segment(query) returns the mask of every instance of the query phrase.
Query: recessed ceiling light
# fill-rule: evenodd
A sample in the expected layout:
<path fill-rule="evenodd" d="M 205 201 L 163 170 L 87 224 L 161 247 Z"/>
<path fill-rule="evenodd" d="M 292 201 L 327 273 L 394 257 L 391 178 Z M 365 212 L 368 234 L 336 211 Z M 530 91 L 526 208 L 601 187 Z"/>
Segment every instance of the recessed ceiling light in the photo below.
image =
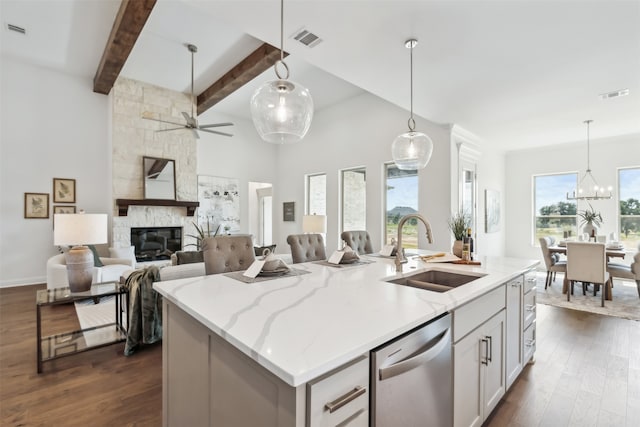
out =
<path fill-rule="evenodd" d="M 618 97 L 625 96 L 629 94 L 629 89 L 620 89 L 622 90 L 618 90 L 602 94 L 599 95 L 599 98 L 605 100 L 603 99 L 608 99 Z"/>
<path fill-rule="evenodd" d="M 26 33 L 26 29 L 13 24 L 7 23 L 6 25 L 8 30 L 11 31 L 12 31 L 25 35 Z"/>

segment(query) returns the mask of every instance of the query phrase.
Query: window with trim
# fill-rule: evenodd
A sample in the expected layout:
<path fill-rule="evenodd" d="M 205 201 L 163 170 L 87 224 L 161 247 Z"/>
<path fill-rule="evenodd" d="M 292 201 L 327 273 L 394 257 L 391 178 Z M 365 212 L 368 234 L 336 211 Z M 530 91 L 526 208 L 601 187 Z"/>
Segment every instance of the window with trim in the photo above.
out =
<path fill-rule="evenodd" d="M 318 215 L 326 215 L 326 174 L 321 174 L 307 175 L 306 186 L 307 190 L 306 213 L 309 215 L 317 214 Z"/>
<path fill-rule="evenodd" d="M 572 192 L 577 186 L 577 173 L 569 173 L 567 174 L 558 174 L 538 175 L 533 177 L 534 195 L 534 245 L 539 245 L 539 237 L 552 236 L 558 241 L 568 237 L 577 237 L 577 207 L 575 201 L 566 201 L 566 194 Z"/>
<path fill-rule="evenodd" d="M 626 249 L 633 249 L 637 248 L 640 241 L 640 167 L 624 168 L 618 170 L 618 187 L 619 201 L 619 240 L 624 243 Z"/>
<path fill-rule="evenodd" d="M 397 237 L 397 229 L 399 221 L 405 215 L 418 212 L 418 170 L 401 170 L 393 163 L 385 164 L 386 198 L 385 221 L 385 243 L 391 243 L 391 239 Z M 412 217 L 405 225 L 403 229 L 403 246 L 406 248 L 418 248 L 418 223 L 416 219 Z"/>
<path fill-rule="evenodd" d="M 341 171 L 341 192 L 342 196 L 341 205 L 341 231 L 356 230 L 366 230 L 366 168 L 355 168 Z"/>

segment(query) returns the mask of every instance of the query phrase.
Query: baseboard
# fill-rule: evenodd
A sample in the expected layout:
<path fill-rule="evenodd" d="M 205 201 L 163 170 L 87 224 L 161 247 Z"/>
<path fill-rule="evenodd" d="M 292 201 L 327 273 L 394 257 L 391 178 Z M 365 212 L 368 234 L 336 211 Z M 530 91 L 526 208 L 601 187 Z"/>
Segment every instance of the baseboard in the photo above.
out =
<path fill-rule="evenodd" d="M 26 286 L 39 285 L 46 284 L 46 277 L 33 277 L 31 278 L 26 278 L 10 280 L 0 280 L 0 288 L 5 288 L 22 286 Z"/>

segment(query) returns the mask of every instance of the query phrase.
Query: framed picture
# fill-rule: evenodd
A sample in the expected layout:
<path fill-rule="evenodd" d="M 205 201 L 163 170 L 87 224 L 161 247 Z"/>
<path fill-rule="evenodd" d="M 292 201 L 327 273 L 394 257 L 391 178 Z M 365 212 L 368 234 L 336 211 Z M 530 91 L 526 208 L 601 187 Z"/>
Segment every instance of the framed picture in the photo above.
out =
<path fill-rule="evenodd" d="M 49 218 L 49 193 L 25 193 L 24 200 L 24 218 Z"/>
<path fill-rule="evenodd" d="M 76 203 L 76 179 L 53 178 L 53 203 Z"/>
<path fill-rule="evenodd" d="M 72 214 L 76 213 L 76 207 L 74 206 L 69 206 L 62 205 L 58 206 L 53 206 L 53 214 Z"/>
<path fill-rule="evenodd" d="M 295 202 L 283 202 L 283 221 L 295 221 Z"/>
<path fill-rule="evenodd" d="M 500 209 L 500 192 L 496 190 L 485 189 L 485 232 L 489 233 L 496 232 L 500 230 L 500 219 L 501 214 Z"/>

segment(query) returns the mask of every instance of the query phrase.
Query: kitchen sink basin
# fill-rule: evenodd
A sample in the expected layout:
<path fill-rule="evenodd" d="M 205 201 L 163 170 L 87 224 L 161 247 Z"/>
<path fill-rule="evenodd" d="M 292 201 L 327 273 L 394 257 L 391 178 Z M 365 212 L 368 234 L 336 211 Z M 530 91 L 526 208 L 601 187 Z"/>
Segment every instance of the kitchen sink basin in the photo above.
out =
<path fill-rule="evenodd" d="M 408 286 L 438 292 L 445 292 L 473 281 L 486 275 L 482 273 L 472 273 L 474 274 L 437 270 L 434 269 L 415 273 L 411 275 L 407 275 L 403 277 L 387 280 L 387 282 L 404 286 Z"/>

